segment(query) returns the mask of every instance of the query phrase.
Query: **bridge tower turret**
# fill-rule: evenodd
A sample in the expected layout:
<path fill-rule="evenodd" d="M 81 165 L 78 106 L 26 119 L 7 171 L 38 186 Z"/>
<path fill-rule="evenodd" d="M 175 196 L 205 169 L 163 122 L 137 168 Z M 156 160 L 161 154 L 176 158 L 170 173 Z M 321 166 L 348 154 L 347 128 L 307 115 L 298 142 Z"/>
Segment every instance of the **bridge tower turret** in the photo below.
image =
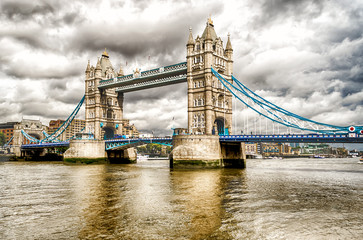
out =
<path fill-rule="evenodd" d="M 229 34 L 225 49 L 223 46 L 223 41 L 216 34 L 212 20 L 209 17 L 204 31 L 201 37 L 197 36 L 195 41 L 190 30 L 187 46 L 187 71 L 188 93 L 188 130 L 190 134 L 207 134 L 205 135 L 230 134 L 232 131 L 232 94 L 227 90 L 223 86 L 211 71 L 211 66 L 222 75 L 228 81 L 232 82 L 231 76 L 233 68 L 233 51 Z"/>
<path fill-rule="evenodd" d="M 92 133 L 95 139 L 101 140 L 107 138 L 113 138 L 115 134 L 122 134 L 123 122 L 123 93 L 116 93 L 115 89 L 108 89 L 104 90 L 98 88 L 101 81 L 113 78 L 123 74 L 121 69 L 118 74 L 115 72 L 109 59 L 109 56 L 105 49 L 100 59 L 99 57 L 95 67 L 87 65 L 85 73 L 85 86 L 86 126 L 85 133 Z"/>

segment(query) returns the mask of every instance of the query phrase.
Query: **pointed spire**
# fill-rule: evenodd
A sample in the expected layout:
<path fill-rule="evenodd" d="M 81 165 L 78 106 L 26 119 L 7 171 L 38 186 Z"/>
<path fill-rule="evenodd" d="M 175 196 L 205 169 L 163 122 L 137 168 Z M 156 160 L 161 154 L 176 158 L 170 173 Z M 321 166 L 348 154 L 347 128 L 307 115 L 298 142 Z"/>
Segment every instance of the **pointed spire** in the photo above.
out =
<path fill-rule="evenodd" d="M 213 23 L 212 19 L 211 18 L 211 14 L 209 14 L 209 16 L 207 24 L 214 26 Z"/>
<path fill-rule="evenodd" d="M 106 50 L 106 47 L 104 51 L 102 54 L 102 56 L 107 57 L 108 59 L 109 56 Z"/>
<path fill-rule="evenodd" d="M 86 72 L 90 72 L 90 60 L 88 60 L 87 69 L 86 67 Z"/>
<path fill-rule="evenodd" d="M 213 40 L 211 33 L 211 29 L 209 28 L 211 28 L 208 22 L 207 21 L 206 32 L 205 40 Z"/>
<path fill-rule="evenodd" d="M 189 31 L 189 36 L 187 46 L 190 45 L 194 45 L 195 44 L 192 33 L 192 29 L 190 26 Z"/>
<path fill-rule="evenodd" d="M 120 69 L 118 73 L 118 76 L 124 76 L 123 67 L 122 69 L 122 64 L 120 64 Z"/>
<path fill-rule="evenodd" d="M 233 50 L 232 47 L 230 39 L 230 35 L 228 32 L 228 38 L 226 46 L 226 50 Z"/>
<path fill-rule="evenodd" d="M 100 58 L 98 58 L 98 59 L 95 70 L 102 70 L 102 68 L 100 62 Z"/>

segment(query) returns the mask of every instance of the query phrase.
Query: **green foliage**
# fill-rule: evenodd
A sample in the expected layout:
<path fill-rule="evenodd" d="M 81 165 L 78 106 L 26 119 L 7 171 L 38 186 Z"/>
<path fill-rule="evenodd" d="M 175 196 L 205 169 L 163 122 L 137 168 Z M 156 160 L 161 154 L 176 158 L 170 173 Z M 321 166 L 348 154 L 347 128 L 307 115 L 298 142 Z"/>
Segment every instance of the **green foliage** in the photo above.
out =
<path fill-rule="evenodd" d="M 149 144 L 137 147 L 137 149 L 138 153 L 154 155 L 161 155 L 162 151 L 162 148 L 166 148 L 166 154 L 169 154 L 171 151 L 171 147 L 169 146 L 163 146 L 159 144 L 151 143 L 149 143 Z"/>
<path fill-rule="evenodd" d="M 6 143 L 6 139 L 5 136 L 3 132 L 0 132 L 0 146 L 2 146 Z"/>

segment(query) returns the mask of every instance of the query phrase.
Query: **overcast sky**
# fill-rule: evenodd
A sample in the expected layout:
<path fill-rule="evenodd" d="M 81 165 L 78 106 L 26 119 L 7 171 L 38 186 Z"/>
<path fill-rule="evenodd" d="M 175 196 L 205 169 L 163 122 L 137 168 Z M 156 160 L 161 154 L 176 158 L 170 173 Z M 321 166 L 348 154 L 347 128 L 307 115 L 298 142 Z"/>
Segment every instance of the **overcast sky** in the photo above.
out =
<path fill-rule="evenodd" d="M 0 122 L 19 121 L 23 118 L 40 119 L 45 125 L 52 119 L 66 119 L 84 94 L 84 73 L 88 59 L 95 66 L 105 47 L 116 70 L 122 64 L 126 75 L 137 67 L 144 70 L 185 61 L 189 27 L 193 27 L 193 37 L 202 34 L 207 18 L 211 14 L 217 34 L 225 43 L 229 32 L 234 52 L 234 76 L 262 96 L 280 106 L 305 117 L 335 125 L 363 125 L 363 1 L 359 0 L 295 0 L 177 1 L 154 0 L 110 1 L 2 0 L 0 18 Z M 186 83 L 172 86 L 125 94 L 124 115 L 142 131 L 152 131 L 161 135 L 171 135 L 171 127 L 186 127 L 187 113 Z M 236 129 L 243 129 L 243 117 L 240 110 L 236 115 Z M 83 109 L 79 118 L 85 118 Z"/>

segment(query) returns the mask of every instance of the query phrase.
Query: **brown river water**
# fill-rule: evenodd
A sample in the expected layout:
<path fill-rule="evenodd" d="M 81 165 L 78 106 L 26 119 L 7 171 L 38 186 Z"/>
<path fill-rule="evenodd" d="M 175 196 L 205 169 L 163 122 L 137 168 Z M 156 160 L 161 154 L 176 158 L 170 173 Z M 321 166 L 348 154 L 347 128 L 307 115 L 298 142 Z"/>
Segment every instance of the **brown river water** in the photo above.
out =
<path fill-rule="evenodd" d="M 0 162 L 0 239 L 363 239 L 363 164 L 358 164 L 358 158 L 348 159 L 248 159 L 246 169 L 182 170 L 170 170 L 168 161 L 143 161 L 133 165 L 68 165 L 52 162 Z"/>

